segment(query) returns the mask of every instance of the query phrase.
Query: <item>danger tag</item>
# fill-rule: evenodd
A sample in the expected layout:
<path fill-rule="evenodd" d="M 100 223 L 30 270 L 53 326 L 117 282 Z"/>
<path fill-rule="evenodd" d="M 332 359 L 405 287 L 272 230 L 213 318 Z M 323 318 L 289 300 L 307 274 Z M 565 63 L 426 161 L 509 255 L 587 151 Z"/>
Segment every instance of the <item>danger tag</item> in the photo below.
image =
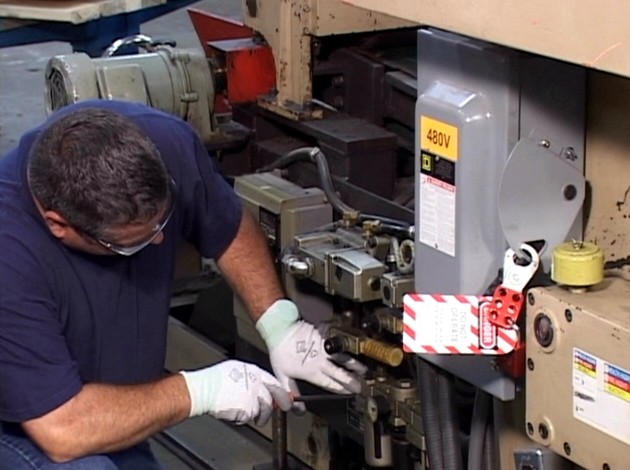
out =
<path fill-rule="evenodd" d="M 483 296 L 426 294 L 409 294 L 404 296 L 403 333 L 403 347 L 406 352 L 436 354 L 461 354 L 494 355 L 506 354 L 515 349 L 519 339 L 518 329 L 512 328 L 506 329 L 497 327 L 489 321 L 489 309 L 491 297 Z"/>

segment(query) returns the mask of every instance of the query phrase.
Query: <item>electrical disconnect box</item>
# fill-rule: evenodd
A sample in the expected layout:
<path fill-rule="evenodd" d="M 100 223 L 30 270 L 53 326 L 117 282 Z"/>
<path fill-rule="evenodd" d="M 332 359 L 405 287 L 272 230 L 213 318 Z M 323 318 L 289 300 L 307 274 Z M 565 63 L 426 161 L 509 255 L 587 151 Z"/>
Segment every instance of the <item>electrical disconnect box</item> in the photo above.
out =
<path fill-rule="evenodd" d="M 552 243 L 570 234 L 580 238 L 581 224 L 573 221 L 575 211 L 563 234 L 553 216 L 563 201 L 546 200 L 547 211 L 539 204 L 540 182 L 536 175 L 557 167 L 559 175 L 581 176 L 583 170 L 584 138 L 583 134 L 585 79 L 584 71 L 577 67 L 441 31 L 423 29 L 418 34 L 418 96 L 416 108 L 416 275 L 415 288 L 417 293 L 479 295 L 485 294 L 499 273 L 506 248 L 514 241 L 533 242 L 532 237 Z M 514 382 L 494 367 L 491 359 L 474 356 L 422 355 L 426 358 L 505 401 L 514 397 Z M 511 159 L 527 170 L 520 180 L 513 181 L 509 167 Z M 509 176 L 509 188 L 501 185 L 505 175 Z M 532 141 L 532 145 L 516 146 L 521 141 Z M 576 191 L 583 195 L 583 189 L 578 181 Z M 520 198 L 509 197 L 513 189 Z M 570 148 L 571 159 L 564 158 Z M 553 186 L 548 192 L 555 195 Z"/>

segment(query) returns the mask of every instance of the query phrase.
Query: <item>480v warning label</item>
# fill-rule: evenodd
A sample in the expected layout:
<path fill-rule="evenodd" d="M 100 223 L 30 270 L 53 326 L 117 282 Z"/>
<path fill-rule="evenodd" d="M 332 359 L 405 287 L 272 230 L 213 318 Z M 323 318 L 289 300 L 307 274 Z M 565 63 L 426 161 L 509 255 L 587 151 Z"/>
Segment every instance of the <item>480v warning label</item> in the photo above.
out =
<path fill-rule="evenodd" d="M 456 175 L 456 162 L 458 158 L 458 128 L 444 122 L 425 116 L 420 116 L 420 169 L 418 195 L 420 203 L 419 208 L 419 241 L 450 256 L 455 256 L 455 249 Z"/>

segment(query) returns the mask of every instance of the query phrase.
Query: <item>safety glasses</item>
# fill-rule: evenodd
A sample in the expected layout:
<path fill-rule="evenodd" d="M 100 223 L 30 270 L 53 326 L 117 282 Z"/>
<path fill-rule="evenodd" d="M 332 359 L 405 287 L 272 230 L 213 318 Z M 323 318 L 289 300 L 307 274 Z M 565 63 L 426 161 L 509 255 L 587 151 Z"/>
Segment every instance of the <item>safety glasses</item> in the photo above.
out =
<path fill-rule="evenodd" d="M 125 246 L 110 242 L 99 238 L 94 238 L 98 243 L 110 251 L 119 255 L 126 256 L 130 256 L 135 254 L 153 242 L 160 234 L 168 223 L 173 213 L 176 206 L 178 191 L 176 184 L 171 177 L 169 184 L 169 192 L 170 196 L 169 203 L 169 207 L 161 221 L 154 226 L 149 237 L 141 242 L 131 246 Z"/>

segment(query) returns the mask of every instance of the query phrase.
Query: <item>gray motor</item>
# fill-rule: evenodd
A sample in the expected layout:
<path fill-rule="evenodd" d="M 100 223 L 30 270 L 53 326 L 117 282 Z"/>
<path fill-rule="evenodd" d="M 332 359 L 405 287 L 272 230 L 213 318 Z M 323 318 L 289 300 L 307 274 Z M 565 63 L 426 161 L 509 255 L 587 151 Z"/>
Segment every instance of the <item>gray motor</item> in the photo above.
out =
<path fill-rule="evenodd" d="M 206 57 L 199 51 L 177 49 L 167 45 L 159 45 L 152 48 L 146 53 L 96 58 L 92 58 L 83 52 L 57 56 L 50 59 L 47 65 L 45 75 L 45 107 L 48 114 L 64 106 L 80 101 L 91 99 L 115 99 L 139 102 L 179 117 L 190 123 L 197 131 L 205 143 L 209 142 L 216 133 L 216 123 L 214 115 L 214 86 L 212 73 Z"/>

